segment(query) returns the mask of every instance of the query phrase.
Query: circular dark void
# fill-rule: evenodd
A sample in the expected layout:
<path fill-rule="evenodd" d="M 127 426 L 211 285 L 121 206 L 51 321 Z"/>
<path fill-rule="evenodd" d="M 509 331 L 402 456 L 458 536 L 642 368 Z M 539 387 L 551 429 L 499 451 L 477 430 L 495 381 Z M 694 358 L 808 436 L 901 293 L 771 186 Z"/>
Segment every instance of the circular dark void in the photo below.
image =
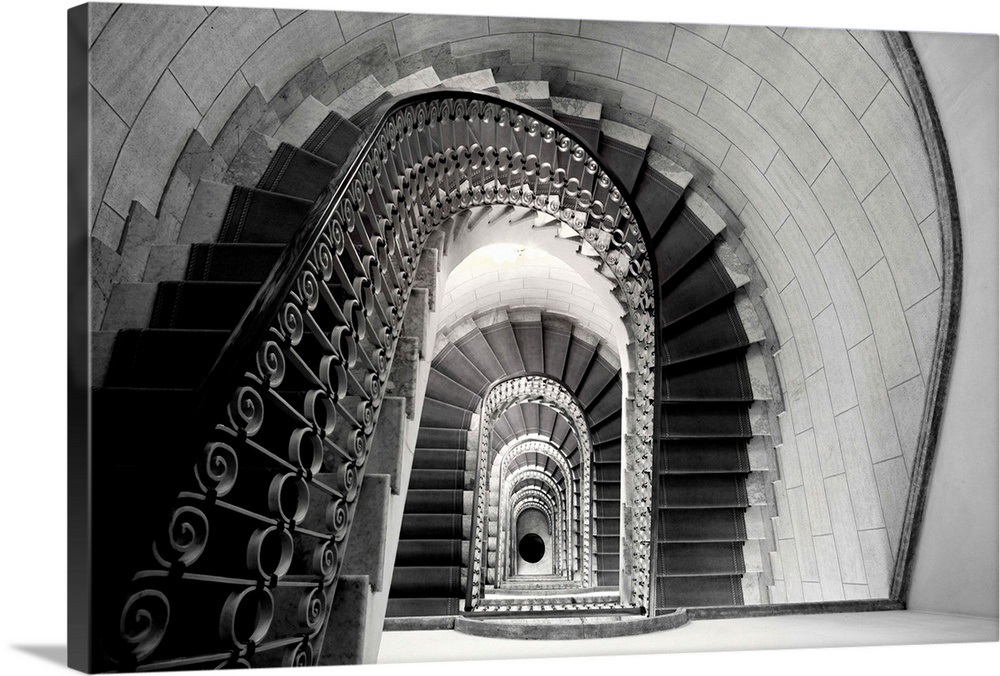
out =
<path fill-rule="evenodd" d="M 545 544 L 541 537 L 534 533 L 530 533 L 521 538 L 518 545 L 518 554 L 528 563 L 535 563 L 539 561 L 543 558 L 545 551 Z"/>

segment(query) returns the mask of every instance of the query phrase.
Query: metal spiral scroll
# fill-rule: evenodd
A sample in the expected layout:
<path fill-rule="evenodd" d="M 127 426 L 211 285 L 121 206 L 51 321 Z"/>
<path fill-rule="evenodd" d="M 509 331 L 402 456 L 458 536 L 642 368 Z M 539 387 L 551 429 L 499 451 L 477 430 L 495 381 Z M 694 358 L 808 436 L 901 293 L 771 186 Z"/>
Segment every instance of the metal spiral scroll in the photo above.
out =
<path fill-rule="evenodd" d="M 427 238 L 442 222 L 475 205 L 527 206 L 562 220 L 599 253 L 602 273 L 613 281 L 629 337 L 629 366 L 626 443 L 634 454 L 625 485 L 636 506 L 633 541 L 630 605 L 647 606 L 653 421 L 654 297 L 650 255 L 625 194 L 583 146 L 529 109 L 475 93 L 442 91 L 415 95 L 392 102 L 333 187 L 310 213 L 301 257 L 297 253 L 251 307 L 266 308 L 266 329 L 251 349 L 234 355 L 239 375 L 228 383 L 228 404 L 207 413 L 213 432 L 185 457 L 196 458 L 167 523 L 153 526 L 148 567 L 133 572 L 131 584 L 117 601 L 101 641 L 109 668 L 159 669 L 305 665 L 320 661 L 326 622 L 333 600 L 345 547 L 415 272 Z M 235 339 L 259 324 L 245 319 L 227 350 L 248 342 Z M 273 289 L 289 289 L 283 298 L 270 298 Z M 475 562 L 473 575 L 482 574 L 482 561 Z"/>

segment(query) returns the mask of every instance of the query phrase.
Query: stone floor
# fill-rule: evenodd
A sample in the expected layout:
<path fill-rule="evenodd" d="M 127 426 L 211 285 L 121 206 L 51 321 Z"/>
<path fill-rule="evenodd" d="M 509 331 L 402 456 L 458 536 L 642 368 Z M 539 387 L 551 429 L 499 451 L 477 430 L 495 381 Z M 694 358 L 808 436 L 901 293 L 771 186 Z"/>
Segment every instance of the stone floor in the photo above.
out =
<path fill-rule="evenodd" d="M 708 620 L 693 622 L 677 629 L 638 636 L 581 641 L 517 641 L 476 637 L 452 631 L 387 632 L 383 635 L 379 664 L 482 659 L 617 655 L 745 650 L 769 650 L 785 648 L 827 648 L 849 646 L 879 646 L 998 641 L 998 620 L 905 611 L 885 611 L 868 613 L 781 616 L 745 619 Z"/>

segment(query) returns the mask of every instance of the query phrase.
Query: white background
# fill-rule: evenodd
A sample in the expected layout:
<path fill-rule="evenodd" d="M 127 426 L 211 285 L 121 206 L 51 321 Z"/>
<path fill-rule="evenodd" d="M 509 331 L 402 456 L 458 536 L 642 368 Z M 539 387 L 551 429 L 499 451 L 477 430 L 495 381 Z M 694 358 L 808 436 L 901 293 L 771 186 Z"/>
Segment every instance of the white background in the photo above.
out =
<path fill-rule="evenodd" d="M 2 49 L 3 166 L 0 261 L 3 348 L 0 352 L 0 420 L 3 426 L 0 473 L 3 526 L 0 545 L 0 674 L 44 674 L 64 671 L 66 632 L 66 240 L 65 217 L 66 97 L 66 3 L 21 1 L 4 3 Z M 950 1 L 933 3 L 883 3 L 835 0 L 831 2 L 705 1 L 657 5 L 639 0 L 579 1 L 572 3 L 494 3 L 442 0 L 420 4 L 395 0 L 340 1 L 333 3 L 248 0 L 237 5 L 449 13 L 532 14 L 577 18 L 842 27 L 957 32 L 999 32 L 998 14 L 991 0 Z M 457 674 L 471 667 L 488 674 L 510 669 L 529 674 L 557 670 L 610 673 L 664 673 L 684 670 L 746 672 L 826 671 L 893 669 L 940 673 L 976 671 L 1000 662 L 998 645 L 959 645 L 602 658 L 386 666 L 315 673 Z"/>

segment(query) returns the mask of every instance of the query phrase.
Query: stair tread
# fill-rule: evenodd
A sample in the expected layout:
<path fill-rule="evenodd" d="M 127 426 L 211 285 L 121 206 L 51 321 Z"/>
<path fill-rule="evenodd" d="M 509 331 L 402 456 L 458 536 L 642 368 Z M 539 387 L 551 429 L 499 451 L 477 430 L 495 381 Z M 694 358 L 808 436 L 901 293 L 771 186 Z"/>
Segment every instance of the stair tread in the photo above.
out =
<path fill-rule="evenodd" d="M 385 86 L 385 90 L 392 96 L 398 96 L 420 90 L 434 88 L 442 83 L 433 66 L 428 66 L 409 75 L 401 78 L 392 83 Z"/>

